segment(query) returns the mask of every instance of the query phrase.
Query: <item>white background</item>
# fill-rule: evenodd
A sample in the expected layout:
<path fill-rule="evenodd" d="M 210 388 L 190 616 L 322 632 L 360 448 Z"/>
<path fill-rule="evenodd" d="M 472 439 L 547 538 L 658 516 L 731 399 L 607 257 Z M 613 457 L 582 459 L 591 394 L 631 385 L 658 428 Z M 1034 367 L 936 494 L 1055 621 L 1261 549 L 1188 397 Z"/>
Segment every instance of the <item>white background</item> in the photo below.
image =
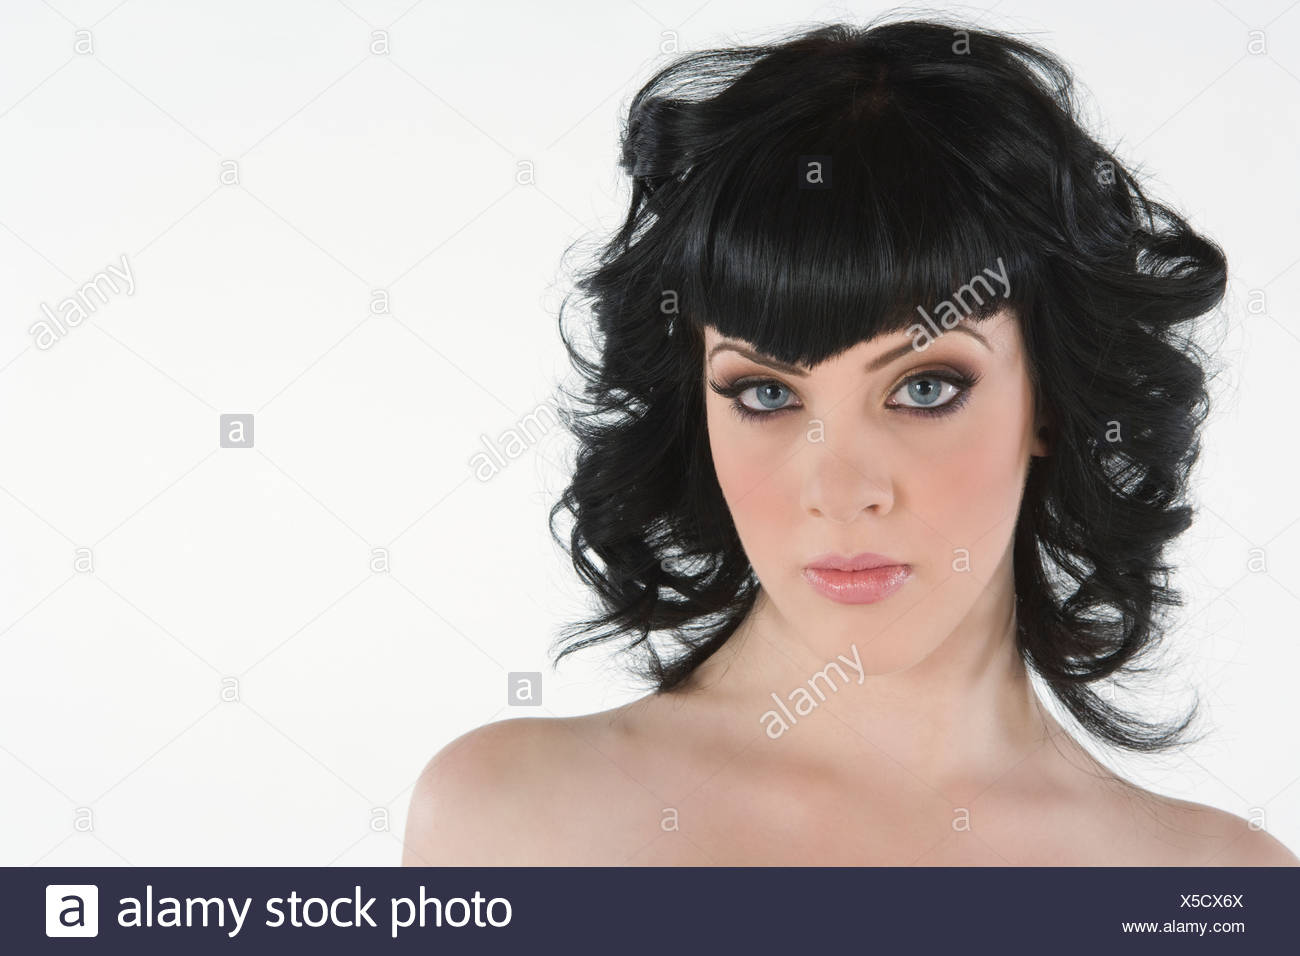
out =
<path fill-rule="evenodd" d="M 411 786 L 428 757 L 456 735 L 495 718 L 592 712 L 640 695 L 599 652 L 549 670 L 546 647 L 586 599 L 546 528 L 546 512 L 564 484 L 568 441 L 554 427 L 485 482 L 471 472 L 471 458 L 549 403 L 568 370 L 554 322 L 570 243 L 591 245 L 622 218 L 627 191 L 615 164 L 621 114 L 638 86 L 675 51 L 742 42 L 832 19 L 868 20 L 880 6 L 723 0 L 520 3 L 6 0 L 0 18 L 0 489 L 0 864 L 396 864 Z M 1185 755 L 1115 763 L 1146 787 L 1247 815 L 1262 807 L 1270 831 L 1300 848 L 1300 697 L 1294 691 L 1300 656 L 1300 505 L 1295 498 L 1300 206 L 1300 10 L 1289 0 L 1001 4 L 987 14 L 972 6 L 934 7 L 1041 41 L 1076 69 L 1096 131 L 1165 200 L 1223 245 L 1230 258 L 1229 335 L 1198 485 L 1199 520 L 1175 555 L 1189 604 L 1168 641 L 1178 658 L 1146 704 L 1176 706 L 1199 689 L 1214 735 Z M 27 331 L 42 315 L 125 254 L 137 283 L 44 351 Z M 507 708 L 506 671 L 546 672 L 541 708 Z M 255 414 L 254 449 L 218 448 L 221 413 Z M 390 294 L 390 315 L 369 314 L 375 289 Z M 238 162 L 239 186 L 219 182 L 225 160 Z M 74 53 L 77 29 L 89 29 L 94 53 Z M 376 30 L 388 30 L 388 55 L 368 51 Z M 1266 572 L 1248 571 L 1250 548 L 1263 548 Z M 390 571 L 369 569 L 376 548 L 388 549 Z M 78 548 L 93 555 L 93 573 L 74 569 Z M 1265 53 L 1249 53 L 1250 29 L 1262 29 Z M 233 677 L 239 701 L 219 696 Z"/>

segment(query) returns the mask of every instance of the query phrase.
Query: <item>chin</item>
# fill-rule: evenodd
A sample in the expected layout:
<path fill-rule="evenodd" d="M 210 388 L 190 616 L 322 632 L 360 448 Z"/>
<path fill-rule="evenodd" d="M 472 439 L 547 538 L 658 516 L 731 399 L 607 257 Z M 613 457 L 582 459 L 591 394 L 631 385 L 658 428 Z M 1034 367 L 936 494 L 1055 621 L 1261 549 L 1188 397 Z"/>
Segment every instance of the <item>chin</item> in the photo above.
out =
<path fill-rule="evenodd" d="M 813 626 L 808 633 L 816 636 L 816 645 L 809 649 L 828 663 L 841 655 L 859 660 L 866 676 L 879 676 L 905 670 L 923 661 L 944 642 L 931 613 L 927 614 L 922 606 L 911 607 L 910 603 L 886 601 L 868 605 L 842 605 L 823 599 L 821 608 L 802 619 Z"/>

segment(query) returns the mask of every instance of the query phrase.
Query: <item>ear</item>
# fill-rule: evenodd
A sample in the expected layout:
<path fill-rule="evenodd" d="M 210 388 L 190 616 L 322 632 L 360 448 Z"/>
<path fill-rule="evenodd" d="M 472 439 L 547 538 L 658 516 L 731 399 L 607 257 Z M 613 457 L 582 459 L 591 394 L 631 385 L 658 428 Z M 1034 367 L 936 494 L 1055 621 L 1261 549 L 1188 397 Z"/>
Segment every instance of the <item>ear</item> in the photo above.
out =
<path fill-rule="evenodd" d="M 1031 457 L 1046 457 L 1050 455 L 1054 444 L 1055 424 L 1053 417 L 1041 412 L 1035 419 L 1035 430 L 1034 439 L 1031 446 Z"/>

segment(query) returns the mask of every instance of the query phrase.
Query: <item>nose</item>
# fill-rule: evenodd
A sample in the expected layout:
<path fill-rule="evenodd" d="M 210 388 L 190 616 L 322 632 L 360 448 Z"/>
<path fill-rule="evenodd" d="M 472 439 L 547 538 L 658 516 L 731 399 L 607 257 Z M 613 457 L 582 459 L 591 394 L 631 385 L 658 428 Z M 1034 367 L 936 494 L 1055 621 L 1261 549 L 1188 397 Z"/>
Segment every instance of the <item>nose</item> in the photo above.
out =
<path fill-rule="evenodd" d="M 811 440 L 801 457 L 804 470 L 801 489 L 802 506 L 809 515 L 842 523 L 851 522 L 865 512 L 879 516 L 887 514 L 893 509 L 895 494 L 892 479 L 887 469 L 883 447 L 878 442 L 873 449 L 858 436 L 856 447 L 853 442 L 833 442 L 828 438 L 818 441 Z"/>

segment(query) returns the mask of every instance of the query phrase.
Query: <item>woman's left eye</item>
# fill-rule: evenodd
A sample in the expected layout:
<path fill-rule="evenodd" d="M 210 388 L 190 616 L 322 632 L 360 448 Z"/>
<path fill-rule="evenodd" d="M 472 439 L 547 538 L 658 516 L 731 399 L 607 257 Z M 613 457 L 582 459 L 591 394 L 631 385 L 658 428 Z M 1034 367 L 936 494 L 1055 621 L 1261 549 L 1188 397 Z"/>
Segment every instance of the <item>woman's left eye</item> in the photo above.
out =
<path fill-rule="evenodd" d="M 942 375 L 935 373 L 922 373 L 904 382 L 892 395 L 904 397 L 902 403 L 889 405 L 909 412 L 925 414 L 944 414 L 956 410 L 967 400 L 971 388 L 974 384 L 974 379 L 964 375 Z"/>

